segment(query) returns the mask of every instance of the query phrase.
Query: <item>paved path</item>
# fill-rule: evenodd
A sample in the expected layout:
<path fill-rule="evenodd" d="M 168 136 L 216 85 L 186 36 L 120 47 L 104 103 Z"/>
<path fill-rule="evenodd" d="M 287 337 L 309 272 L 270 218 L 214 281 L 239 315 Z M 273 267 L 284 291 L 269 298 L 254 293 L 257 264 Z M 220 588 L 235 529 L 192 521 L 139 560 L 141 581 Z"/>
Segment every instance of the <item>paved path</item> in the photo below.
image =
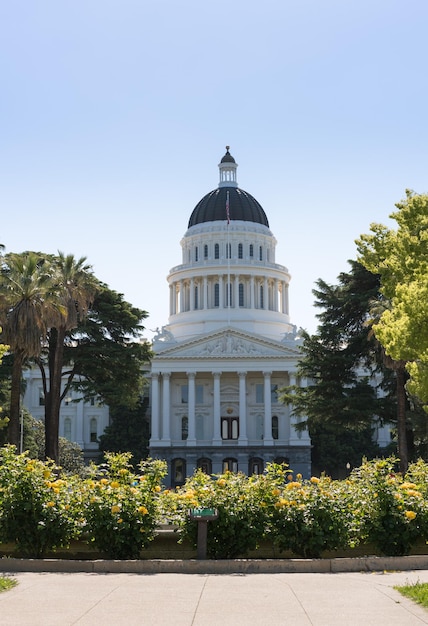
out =
<path fill-rule="evenodd" d="M 83 573 L 13 573 L 19 583 L 14 589 L 0 594 L 0 626 L 141 626 L 277 626 L 418 626 L 428 623 L 428 611 L 402 596 L 392 587 L 403 584 L 428 581 L 428 570 L 401 571 L 403 572 L 242 574 L 105 574 Z"/>

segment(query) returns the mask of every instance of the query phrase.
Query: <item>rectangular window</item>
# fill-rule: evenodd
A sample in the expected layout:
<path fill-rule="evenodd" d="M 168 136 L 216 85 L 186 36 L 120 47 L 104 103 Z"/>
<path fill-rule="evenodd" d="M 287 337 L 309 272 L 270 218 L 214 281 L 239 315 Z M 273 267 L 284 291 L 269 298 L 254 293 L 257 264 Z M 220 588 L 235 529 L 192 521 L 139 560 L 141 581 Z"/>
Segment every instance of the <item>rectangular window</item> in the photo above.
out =
<path fill-rule="evenodd" d="M 204 386 L 202 385 L 196 385 L 195 391 L 196 399 L 195 397 L 196 403 L 197 404 L 203 404 L 204 400 L 204 396 L 203 392 L 204 390 Z"/>
<path fill-rule="evenodd" d="M 221 432 L 223 440 L 234 440 L 238 439 L 239 435 L 239 421 L 237 417 L 225 417 L 221 419 Z"/>
<path fill-rule="evenodd" d="M 271 403 L 274 404 L 278 404 L 278 385 L 274 384 L 271 384 Z"/>
<path fill-rule="evenodd" d="M 39 390 L 39 406 L 45 406 L 45 399 L 44 392 L 42 387 L 40 387 Z"/>
<path fill-rule="evenodd" d="M 264 402 L 264 384 L 256 384 L 256 403 L 259 404 L 263 404 Z"/>
<path fill-rule="evenodd" d="M 188 404 L 188 385 L 181 385 L 181 403 L 184 404 Z"/>

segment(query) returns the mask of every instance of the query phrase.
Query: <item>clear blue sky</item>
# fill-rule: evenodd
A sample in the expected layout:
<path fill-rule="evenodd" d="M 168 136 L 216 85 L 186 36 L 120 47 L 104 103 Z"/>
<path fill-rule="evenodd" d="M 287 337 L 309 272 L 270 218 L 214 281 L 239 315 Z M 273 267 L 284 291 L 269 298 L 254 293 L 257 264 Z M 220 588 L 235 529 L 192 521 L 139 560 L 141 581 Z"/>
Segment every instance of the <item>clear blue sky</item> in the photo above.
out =
<path fill-rule="evenodd" d="M 218 163 L 228 143 L 238 164 L 238 184 L 262 203 L 277 241 L 277 262 L 287 266 L 292 274 L 290 302 L 292 322 L 313 332 L 316 327 L 312 290 L 318 277 L 333 283 L 356 253 L 354 240 L 374 222 L 396 225 L 387 218 L 408 187 L 420 193 L 428 191 L 427 167 L 428 119 L 427 45 L 428 3 L 424 0 L 216 0 L 72 0 L 13 0 L 0 6 L 0 241 L 9 253 L 29 249 L 86 256 L 97 276 L 151 315 L 145 324 L 148 330 L 167 323 L 169 294 L 166 279 L 169 269 L 181 262 L 180 240 L 186 230 L 189 215 L 200 198 L 218 185 Z"/>

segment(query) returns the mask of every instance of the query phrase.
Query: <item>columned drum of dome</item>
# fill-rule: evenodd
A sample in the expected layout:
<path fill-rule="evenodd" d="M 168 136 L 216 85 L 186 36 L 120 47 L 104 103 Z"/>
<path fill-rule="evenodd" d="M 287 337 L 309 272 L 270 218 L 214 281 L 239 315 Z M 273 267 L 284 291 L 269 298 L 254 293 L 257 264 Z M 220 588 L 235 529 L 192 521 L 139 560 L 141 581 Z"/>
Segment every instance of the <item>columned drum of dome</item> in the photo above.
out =
<path fill-rule="evenodd" d="M 310 440 L 307 432 L 300 431 L 289 407 L 279 402 L 277 390 L 289 384 L 304 384 L 297 377 L 300 338 L 290 320 L 288 291 L 291 277 L 286 267 L 276 263 L 276 241 L 263 208 L 253 196 L 239 188 L 237 181 L 237 163 L 226 146 L 226 153 L 219 162 L 219 187 L 205 195 L 191 213 L 187 230 L 181 240 L 182 263 L 172 268 L 167 278 L 169 289 L 169 322 L 159 330 L 153 341 L 154 355 L 151 366 L 151 425 L 150 456 L 167 459 L 170 485 L 180 485 L 197 467 L 209 473 L 238 470 L 249 474 L 262 472 L 269 461 L 288 462 L 295 472 L 310 476 Z"/>

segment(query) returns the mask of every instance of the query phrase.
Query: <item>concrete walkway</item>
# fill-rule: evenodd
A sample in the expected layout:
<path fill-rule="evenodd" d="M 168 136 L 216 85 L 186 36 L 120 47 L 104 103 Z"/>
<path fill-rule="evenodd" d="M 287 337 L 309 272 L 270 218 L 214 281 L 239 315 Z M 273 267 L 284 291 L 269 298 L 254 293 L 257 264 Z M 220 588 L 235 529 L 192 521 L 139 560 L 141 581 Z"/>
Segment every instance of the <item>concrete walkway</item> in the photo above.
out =
<path fill-rule="evenodd" d="M 392 587 L 409 583 L 428 582 L 428 569 L 404 571 L 333 573 L 196 574 L 158 573 L 154 574 L 98 573 L 16 572 L 11 574 L 19 582 L 16 588 L 0 594 L 0 625 L 5 626 L 141 626 L 274 626 L 278 625 L 301 626 L 418 626 L 428 623 L 428 611 L 402 596 Z"/>

